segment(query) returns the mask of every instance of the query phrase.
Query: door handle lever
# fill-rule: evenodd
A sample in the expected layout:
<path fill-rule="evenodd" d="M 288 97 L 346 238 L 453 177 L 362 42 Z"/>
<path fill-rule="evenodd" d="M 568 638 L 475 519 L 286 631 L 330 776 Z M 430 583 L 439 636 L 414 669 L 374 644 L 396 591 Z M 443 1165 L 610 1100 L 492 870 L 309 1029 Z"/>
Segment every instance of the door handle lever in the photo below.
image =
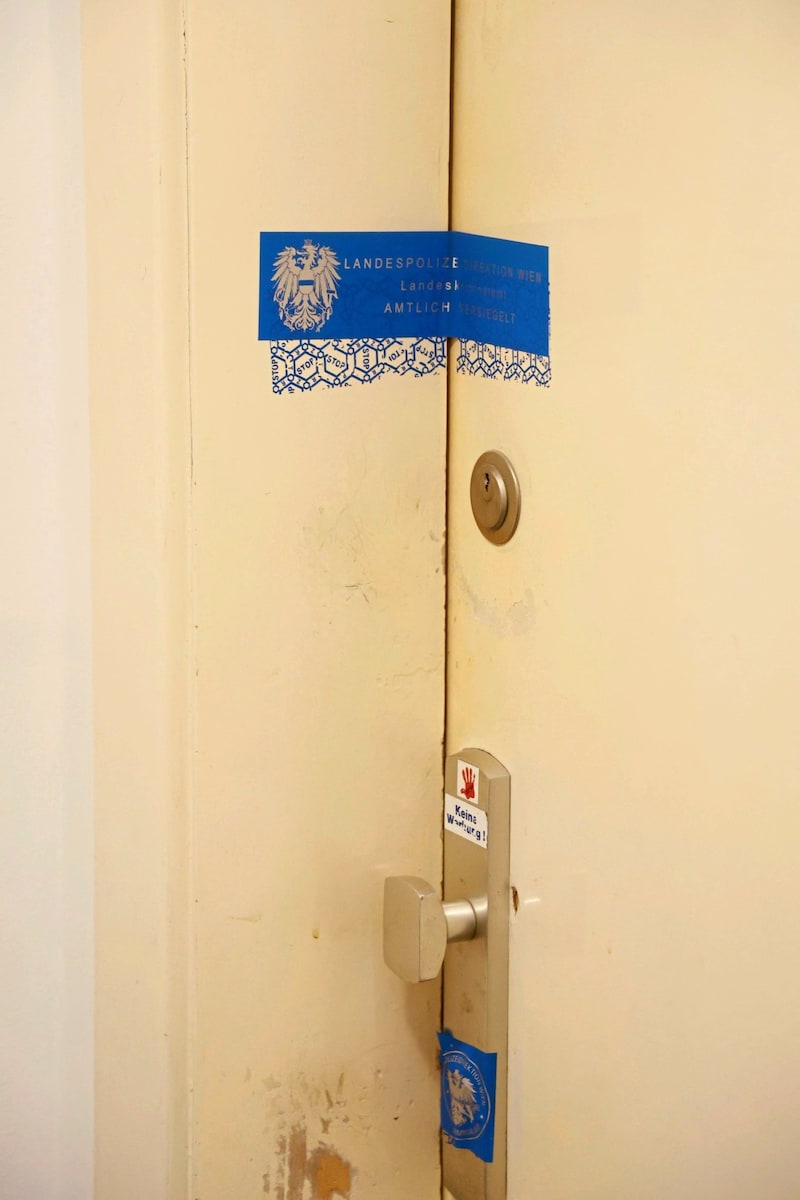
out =
<path fill-rule="evenodd" d="M 415 983 L 433 979 L 440 973 L 448 942 L 467 941 L 486 936 L 488 912 L 487 896 L 443 902 L 434 888 L 426 880 L 411 876 L 393 876 L 384 881 L 383 950 L 385 964 L 404 981 Z"/>

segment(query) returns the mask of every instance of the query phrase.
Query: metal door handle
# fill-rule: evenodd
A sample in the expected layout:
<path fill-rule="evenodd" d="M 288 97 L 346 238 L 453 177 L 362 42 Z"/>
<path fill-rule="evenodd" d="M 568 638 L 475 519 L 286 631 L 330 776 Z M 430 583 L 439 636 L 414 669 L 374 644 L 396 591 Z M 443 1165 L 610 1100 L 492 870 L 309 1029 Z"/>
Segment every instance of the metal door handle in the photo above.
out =
<path fill-rule="evenodd" d="M 383 934 L 384 962 L 394 973 L 407 982 L 415 983 L 433 979 L 440 973 L 448 942 L 467 941 L 486 936 L 488 912 L 488 900 L 486 896 L 443 903 L 435 889 L 426 880 L 411 876 L 395 876 L 386 879 L 384 885 Z"/>

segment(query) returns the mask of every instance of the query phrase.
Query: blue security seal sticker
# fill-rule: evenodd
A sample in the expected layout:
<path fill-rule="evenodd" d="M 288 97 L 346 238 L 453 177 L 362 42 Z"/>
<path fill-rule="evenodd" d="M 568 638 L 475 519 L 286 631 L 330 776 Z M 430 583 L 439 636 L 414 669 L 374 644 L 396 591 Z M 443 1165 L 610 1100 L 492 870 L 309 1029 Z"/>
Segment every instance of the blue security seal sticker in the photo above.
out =
<path fill-rule="evenodd" d="M 544 358 L 549 355 L 549 276 L 547 247 L 538 245 L 448 230 L 400 232 L 261 232 L 258 339 L 273 342 L 292 340 L 307 342 L 349 339 L 456 338 L 467 344 L 490 345 Z"/>
<path fill-rule="evenodd" d="M 493 1162 L 496 1097 L 497 1053 L 487 1053 L 458 1039 L 449 1030 L 438 1034 L 441 1065 L 441 1125 L 443 1134 L 452 1145 L 469 1150 L 483 1161 L 488 1163 Z"/>
<path fill-rule="evenodd" d="M 407 232 L 321 232 L 261 233 L 260 253 L 259 339 L 264 340 L 295 338 L 308 339 L 445 337 L 454 312 L 458 286 L 448 231 Z"/>

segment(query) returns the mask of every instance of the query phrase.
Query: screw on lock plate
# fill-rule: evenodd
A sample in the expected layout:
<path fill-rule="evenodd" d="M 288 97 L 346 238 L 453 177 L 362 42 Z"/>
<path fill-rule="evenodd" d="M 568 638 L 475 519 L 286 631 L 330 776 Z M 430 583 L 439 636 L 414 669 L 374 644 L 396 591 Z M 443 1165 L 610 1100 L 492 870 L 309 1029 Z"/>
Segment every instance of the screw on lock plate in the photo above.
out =
<path fill-rule="evenodd" d="M 501 451 L 487 451 L 479 457 L 473 468 L 470 485 L 471 506 L 477 525 L 486 538 L 495 544 L 503 544 L 511 538 L 516 529 L 519 520 L 521 501 L 518 478 L 510 461 Z"/>

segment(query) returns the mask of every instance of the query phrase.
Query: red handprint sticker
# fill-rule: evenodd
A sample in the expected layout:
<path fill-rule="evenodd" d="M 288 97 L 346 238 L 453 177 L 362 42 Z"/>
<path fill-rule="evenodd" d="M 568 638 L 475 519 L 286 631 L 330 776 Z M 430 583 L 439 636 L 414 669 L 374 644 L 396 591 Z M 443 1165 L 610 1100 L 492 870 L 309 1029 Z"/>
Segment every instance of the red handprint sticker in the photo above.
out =
<path fill-rule="evenodd" d="M 475 771 L 469 766 L 461 769 L 461 774 L 463 785 L 458 793 L 468 800 L 474 800 L 475 796 Z"/>

